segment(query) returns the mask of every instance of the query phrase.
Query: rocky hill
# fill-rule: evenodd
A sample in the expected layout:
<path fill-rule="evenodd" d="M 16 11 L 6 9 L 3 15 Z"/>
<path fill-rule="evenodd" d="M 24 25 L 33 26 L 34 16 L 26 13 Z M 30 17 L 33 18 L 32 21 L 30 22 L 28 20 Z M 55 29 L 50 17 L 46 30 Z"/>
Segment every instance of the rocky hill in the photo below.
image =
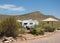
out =
<path fill-rule="evenodd" d="M 51 15 L 45 15 L 38 11 L 30 13 L 27 14 L 21 15 L 14 16 L 16 17 L 16 18 L 21 20 L 30 19 L 34 19 L 40 21 L 46 18 L 50 17 L 58 19 L 58 18 L 55 17 Z"/>
<path fill-rule="evenodd" d="M 21 20 L 32 19 L 40 21 L 46 18 L 51 17 L 58 19 L 58 18 L 55 17 L 50 15 L 45 15 L 38 11 L 34 11 L 36 12 L 27 13 L 29 14 L 17 15 L 16 15 L 12 17 L 16 17 L 16 18 Z M 9 17 L 11 17 L 11 15 L 4 15 L 0 14 L 0 21 L 1 21 Z"/>

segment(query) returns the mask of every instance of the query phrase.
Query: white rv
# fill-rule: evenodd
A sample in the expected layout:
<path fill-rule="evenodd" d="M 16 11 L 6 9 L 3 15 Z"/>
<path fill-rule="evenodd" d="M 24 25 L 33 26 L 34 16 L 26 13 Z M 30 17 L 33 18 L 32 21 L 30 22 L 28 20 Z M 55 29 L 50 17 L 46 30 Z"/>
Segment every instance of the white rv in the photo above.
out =
<path fill-rule="evenodd" d="M 22 22 L 22 27 L 27 28 L 34 27 L 34 26 L 39 24 L 40 23 L 36 20 L 33 20 L 29 19 L 31 20 L 24 20 L 19 22 Z M 18 19 L 18 21 L 19 21 L 19 20 Z"/>

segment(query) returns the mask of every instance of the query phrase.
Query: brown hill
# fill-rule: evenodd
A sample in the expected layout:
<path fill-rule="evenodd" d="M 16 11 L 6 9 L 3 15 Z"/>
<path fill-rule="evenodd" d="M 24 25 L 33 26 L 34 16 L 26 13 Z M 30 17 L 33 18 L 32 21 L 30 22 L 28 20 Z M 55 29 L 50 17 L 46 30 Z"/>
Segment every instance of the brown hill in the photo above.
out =
<path fill-rule="evenodd" d="M 4 20 L 9 17 L 11 16 L 7 15 L 0 14 L 0 21 Z"/>
<path fill-rule="evenodd" d="M 39 11 L 35 11 L 37 12 L 34 12 L 22 15 L 14 16 L 18 18 L 17 19 L 23 20 L 28 19 L 32 19 L 39 20 L 39 21 L 49 17 L 52 17 L 57 19 L 59 19 L 55 17 L 50 15 L 45 15 L 39 12 Z"/>
<path fill-rule="evenodd" d="M 13 17 L 17 17 L 16 18 L 21 20 L 30 19 L 38 20 L 39 21 L 49 17 L 52 17 L 57 19 L 59 19 L 55 17 L 50 15 L 45 15 L 38 11 L 37 11 L 35 12 L 34 12 L 22 15 L 13 16 Z M 9 17 L 11 17 L 11 15 L 4 15 L 0 14 L 0 21 L 1 21 Z"/>

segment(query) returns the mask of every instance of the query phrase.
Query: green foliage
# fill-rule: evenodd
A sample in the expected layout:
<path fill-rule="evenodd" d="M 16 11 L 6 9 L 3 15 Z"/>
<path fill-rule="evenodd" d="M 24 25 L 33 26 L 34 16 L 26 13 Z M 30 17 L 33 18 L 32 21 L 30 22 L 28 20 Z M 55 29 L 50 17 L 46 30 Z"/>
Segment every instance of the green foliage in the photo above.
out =
<path fill-rule="evenodd" d="M 0 22 L 0 35 L 2 31 L 2 26 Z"/>
<path fill-rule="evenodd" d="M 33 28 L 30 30 L 32 34 L 37 35 L 43 35 L 44 34 L 44 30 L 41 28 Z"/>
<path fill-rule="evenodd" d="M 45 33 L 46 32 L 54 32 L 55 30 L 55 28 L 51 26 L 47 25 L 49 26 L 44 26 Z"/>
<path fill-rule="evenodd" d="M 59 27 L 58 25 L 57 30 L 60 30 L 60 26 Z"/>
<path fill-rule="evenodd" d="M 17 31 L 18 33 L 18 29 L 20 25 L 19 24 L 16 20 L 17 19 L 13 17 L 9 17 L 11 18 L 8 18 L 1 23 L 2 27 L 1 25 L 2 32 L 0 32 L 4 35 L 3 36 L 5 35 L 6 36 L 11 36 L 16 37 L 18 35 Z"/>
<path fill-rule="evenodd" d="M 20 28 L 19 31 L 20 34 L 22 34 L 26 33 L 26 30 L 24 28 Z"/>

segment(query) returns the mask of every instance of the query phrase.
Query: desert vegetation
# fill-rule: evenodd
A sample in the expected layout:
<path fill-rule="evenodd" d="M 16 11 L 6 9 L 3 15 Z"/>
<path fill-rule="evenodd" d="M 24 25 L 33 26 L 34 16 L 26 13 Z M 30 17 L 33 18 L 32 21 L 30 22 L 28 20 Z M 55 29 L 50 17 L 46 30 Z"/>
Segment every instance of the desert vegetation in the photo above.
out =
<path fill-rule="evenodd" d="M 19 26 L 20 26 L 18 22 L 17 23 L 16 18 L 12 17 L 6 19 L 0 23 L 0 36 L 4 37 L 2 36 L 10 37 L 8 36 L 16 37 L 19 31 L 17 30 L 19 30 Z"/>
<path fill-rule="evenodd" d="M 20 33 L 20 36 L 21 36 L 20 38 L 22 37 L 26 39 L 25 37 L 24 34 L 30 34 L 34 36 L 43 35 L 45 34 L 45 32 L 54 32 L 56 30 L 56 27 L 53 27 L 51 25 L 48 25 L 47 23 L 43 24 L 43 22 L 42 23 L 39 23 L 39 25 L 35 25 L 33 28 L 31 27 L 29 31 L 23 28 L 22 26 L 22 23 L 17 22 L 17 19 L 15 17 L 10 17 L 4 20 L 2 22 L 0 22 L 0 37 L 12 37 L 15 38 L 19 36 Z M 47 25 L 46 24 L 47 24 Z M 28 31 L 28 32 L 27 31 Z M 22 35 L 23 35 L 23 36 Z M 24 37 L 23 36 L 24 36 Z"/>

